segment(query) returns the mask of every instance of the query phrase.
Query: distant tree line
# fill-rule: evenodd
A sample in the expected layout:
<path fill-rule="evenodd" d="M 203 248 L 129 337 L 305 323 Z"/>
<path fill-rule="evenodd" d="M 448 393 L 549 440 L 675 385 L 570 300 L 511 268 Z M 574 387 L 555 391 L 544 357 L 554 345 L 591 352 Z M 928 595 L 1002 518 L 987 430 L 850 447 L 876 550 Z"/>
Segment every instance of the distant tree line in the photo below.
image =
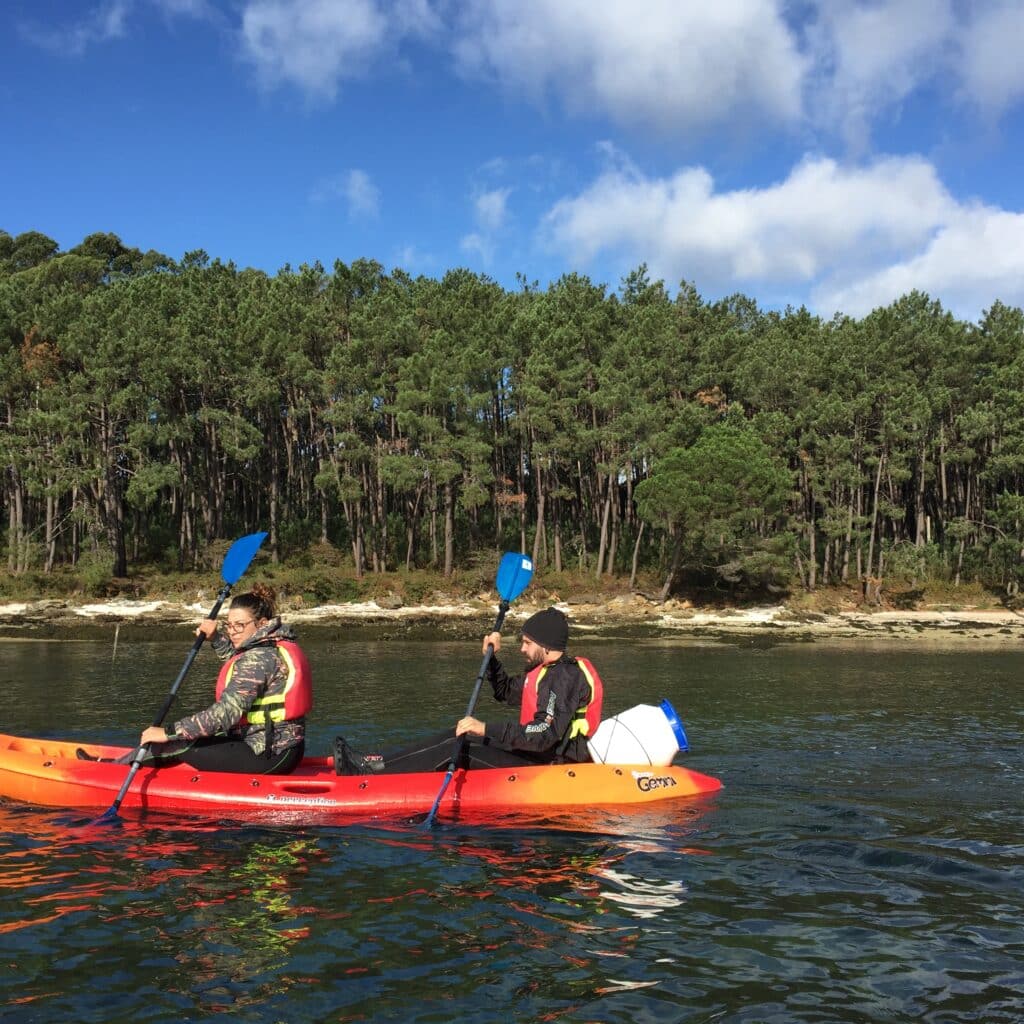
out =
<path fill-rule="evenodd" d="M 113 234 L 93 234 L 65 253 L 44 234 L 0 235 L 0 336 L 4 545 L 9 572 L 48 571 L 102 551 L 116 577 L 153 562 L 190 569 L 212 541 L 265 527 L 274 559 L 323 543 L 348 551 L 355 574 L 431 566 L 446 574 L 509 546 L 531 553 L 542 568 L 622 575 L 658 569 L 666 586 L 814 587 L 893 574 L 1014 586 L 1024 574 L 1024 312 L 995 302 L 976 325 L 960 321 L 918 291 L 864 317 L 823 320 L 805 310 L 765 311 L 743 294 L 707 303 L 686 283 L 672 296 L 640 266 L 613 292 L 581 275 L 567 275 L 543 289 L 521 277 L 515 291 L 461 268 L 434 280 L 364 260 L 264 273 L 188 252 L 180 261 L 127 247 Z"/>

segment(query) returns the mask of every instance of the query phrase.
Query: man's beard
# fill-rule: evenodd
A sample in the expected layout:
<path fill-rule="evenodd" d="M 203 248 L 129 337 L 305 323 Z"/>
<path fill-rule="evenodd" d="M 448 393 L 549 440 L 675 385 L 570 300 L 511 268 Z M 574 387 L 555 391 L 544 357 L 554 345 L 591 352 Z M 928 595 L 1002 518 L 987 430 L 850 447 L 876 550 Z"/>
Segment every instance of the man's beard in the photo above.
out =
<path fill-rule="evenodd" d="M 524 657 L 525 667 L 527 672 L 532 670 L 543 664 L 544 657 L 541 653 L 532 658 L 528 657 Z"/>

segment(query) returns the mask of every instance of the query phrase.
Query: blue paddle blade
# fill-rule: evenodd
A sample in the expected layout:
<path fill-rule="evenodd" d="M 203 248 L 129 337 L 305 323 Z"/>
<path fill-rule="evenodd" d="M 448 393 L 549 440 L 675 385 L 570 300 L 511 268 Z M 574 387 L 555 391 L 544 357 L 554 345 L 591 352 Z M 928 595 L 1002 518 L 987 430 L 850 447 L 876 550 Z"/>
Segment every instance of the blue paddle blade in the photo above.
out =
<path fill-rule="evenodd" d="M 260 546 L 268 535 L 266 532 L 258 532 L 240 538 L 232 544 L 224 558 L 222 569 L 222 576 L 225 583 L 231 586 L 243 576 Z"/>
<path fill-rule="evenodd" d="M 530 558 L 520 553 L 509 552 L 502 557 L 496 577 L 496 588 L 503 601 L 512 601 L 524 591 L 530 582 L 533 572 L 533 564 Z"/>

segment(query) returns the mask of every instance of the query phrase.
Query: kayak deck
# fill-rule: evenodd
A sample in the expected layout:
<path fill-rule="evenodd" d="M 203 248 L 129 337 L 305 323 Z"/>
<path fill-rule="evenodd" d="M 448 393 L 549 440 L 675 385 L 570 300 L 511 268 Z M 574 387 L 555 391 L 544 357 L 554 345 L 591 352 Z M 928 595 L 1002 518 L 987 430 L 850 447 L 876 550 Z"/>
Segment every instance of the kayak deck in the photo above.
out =
<path fill-rule="evenodd" d="M 444 778 L 443 772 L 337 776 L 330 757 L 306 757 L 290 775 L 257 775 L 205 772 L 186 765 L 140 769 L 123 799 L 122 808 L 246 818 L 293 812 L 322 819 L 419 814 L 430 810 Z M 439 813 L 456 814 L 462 811 L 537 811 L 545 809 L 643 805 L 710 794 L 722 788 L 718 779 L 678 766 L 659 767 L 591 764 L 570 764 L 456 771 L 439 806 Z M 126 765 L 80 760 L 75 756 L 79 745 L 95 756 L 119 757 L 129 748 L 0 735 L 0 796 L 26 803 L 67 808 L 103 808 L 111 805 L 130 769 Z"/>

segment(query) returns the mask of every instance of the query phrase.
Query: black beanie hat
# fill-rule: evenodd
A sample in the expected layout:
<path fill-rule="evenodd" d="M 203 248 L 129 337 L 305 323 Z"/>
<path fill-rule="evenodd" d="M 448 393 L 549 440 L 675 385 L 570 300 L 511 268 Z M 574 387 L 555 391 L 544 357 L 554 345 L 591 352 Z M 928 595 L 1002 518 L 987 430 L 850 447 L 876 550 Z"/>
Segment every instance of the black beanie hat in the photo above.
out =
<path fill-rule="evenodd" d="M 522 635 L 542 646 L 550 650 L 560 651 L 564 652 L 567 648 L 569 628 L 567 617 L 556 608 L 552 607 L 536 613 L 525 622 L 522 628 Z"/>

